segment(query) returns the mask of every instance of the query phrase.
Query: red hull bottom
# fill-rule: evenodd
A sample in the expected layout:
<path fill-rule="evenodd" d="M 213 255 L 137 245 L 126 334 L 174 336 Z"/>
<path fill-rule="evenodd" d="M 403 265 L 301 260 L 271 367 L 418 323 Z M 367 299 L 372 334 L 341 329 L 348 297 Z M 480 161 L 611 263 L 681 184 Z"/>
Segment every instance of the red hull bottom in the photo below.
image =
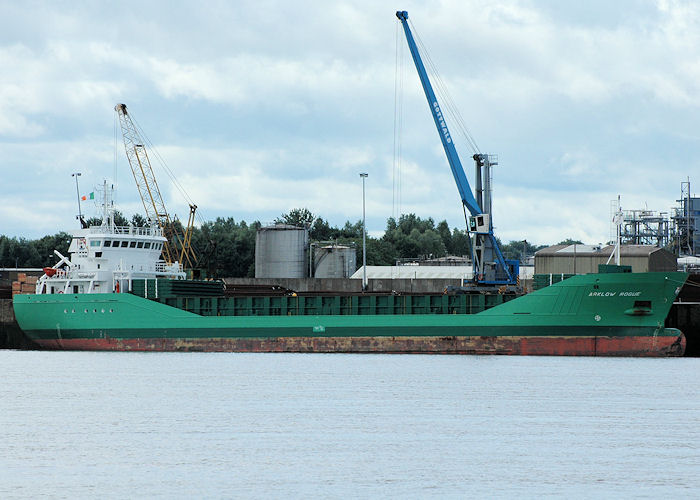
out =
<path fill-rule="evenodd" d="M 164 338 L 119 339 L 109 338 L 87 339 L 39 339 L 35 342 L 45 349 L 111 351 L 220 352 L 286 352 L 309 353 L 388 353 L 506 355 L 610 356 L 647 357 L 672 357 L 683 356 L 686 346 L 686 339 L 682 333 L 676 336 L 576 337 L 350 337 L 309 337 L 241 338 L 172 339 Z"/>

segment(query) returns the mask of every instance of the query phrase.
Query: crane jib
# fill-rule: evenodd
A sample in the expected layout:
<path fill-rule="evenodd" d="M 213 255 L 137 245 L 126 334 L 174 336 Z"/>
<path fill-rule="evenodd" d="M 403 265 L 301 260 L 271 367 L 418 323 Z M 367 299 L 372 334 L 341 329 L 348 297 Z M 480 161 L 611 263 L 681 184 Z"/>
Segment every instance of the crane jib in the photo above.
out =
<path fill-rule="evenodd" d="M 401 21 L 409 48 L 436 125 L 440 133 L 440 137 L 462 201 L 464 205 L 473 216 L 481 214 L 482 210 L 475 198 L 470 187 L 450 133 L 419 53 L 412 34 L 408 25 L 408 12 L 399 10 L 396 15 Z"/>
<path fill-rule="evenodd" d="M 475 274 L 478 278 L 479 283 L 502 284 L 516 284 L 518 264 L 515 260 L 506 262 L 503 256 L 492 230 L 490 219 L 490 214 L 485 215 L 482 207 L 473 194 L 452 139 L 444 117 L 434 92 L 424 65 L 408 24 L 408 13 L 404 11 L 397 11 L 396 16 L 401 21 L 408 45 L 436 126 L 463 204 L 471 214 L 482 222 L 471 224 L 478 228 L 486 221 L 485 229 L 477 230 L 476 243 L 482 242 L 482 249 L 493 255 L 496 271 L 488 279 L 484 274 L 483 260 L 481 255 L 477 258 L 473 256 L 475 268 Z M 480 161 L 475 154 L 475 160 Z"/>

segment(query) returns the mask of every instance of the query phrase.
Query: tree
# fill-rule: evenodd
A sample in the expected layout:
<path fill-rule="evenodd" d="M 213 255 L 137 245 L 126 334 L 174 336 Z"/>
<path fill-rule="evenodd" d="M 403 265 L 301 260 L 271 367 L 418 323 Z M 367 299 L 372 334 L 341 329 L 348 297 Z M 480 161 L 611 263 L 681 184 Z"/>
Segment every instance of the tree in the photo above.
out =
<path fill-rule="evenodd" d="M 394 265 L 396 258 L 396 249 L 388 242 L 382 239 L 368 238 L 367 241 L 367 265 L 383 266 Z M 359 251 L 358 262 L 362 263 L 362 246 L 359 244 Z"/>
<path fill-rule="evenodd" d="M 128 226 L 129 222 L 123 214 L 119 211 L 115 209 L 114 216 L 114 222 L 116 226 Z M 86 220 L 87 226 L 100 226 L 102 223 L 102 217 L 93 217 Z"/>
<path fill-rule="evenodd" d="M 329 240 L 333 238 L 334 231 L 331 227 L 328 222 L 323 219 L 320 217 L 315 219 L 311 227 L 310 232 L 310 239 L 317 241 L 325 241 Z M 337 233 L 337 227 L 335 232 Z"/>
<path fill-rule="evenodd" d="M 56 259 L 54 252 L 55 249 L 64 256 L 68 256 L 68 250 L 72 237 L 71 235 L 65 232 L 61 232 L 51 236 L 44 236 L 38 240 L 34 240 L 32 243 L 36 250 L 39 260 L 36 264 L 36 267 L 49 267 L 55 263 Z"/>
<path fill-rule="evenodd" d="M 257 221 L 249 225 L 244 220 L 237 224 L 234 219 L 230 218 L 218 218 L 212 222 L 206 222 L 199 228 L 194 228 L 192 240 L 195 246 L 205 249 L 200 258 L 201 265 L 207 265 L 210 274 L 214 277 L 245 277 L 254 275 L 255 240 L 257 231 L 262 225 Z"/>
<path fill-rule="evenodd" d="M 315 215 L 305 208 L 295 208 L 284 214 L 274 220 L 275 224 L 284 224 L 293 225 L 293 226 L 310 228 L 315 220 Z"/>
<path fill-rule="evenodd" d="M 454 227 L 452 237 L 452 248 L 450 252 L 452 255 L 463 256 L 471 255 L 471 242 L 470 238 L 468 234 L 465 230 L 460 230 Z"/>
<path fill-rule="evenodd" d="M 437 231 L 442 241 L 444 246 L 447 253 L 451 255 L 455 255 L 453 248 L 452 234 L 450 230 L 449 226 L 446 220 L 444 220 L 437 224 Z"/>
<path fill-rule="evenodd" d="M 148 222 L 145 217 L 139 214 L 134 214 L 131 220 L 131 224 L 137 227 L 144 227 L 148 225 Z"/>
<path fill-rule="evenodd" d="M 432 218 L 422 219 L 414 214 L 407 214 L 400 217 L 398 223 L 391 217 L 387 222 L 387 229 L 382 239 L 395 248 L 397 253 L 396 258 L 414 258 L 424 256 L 441 257 L 446 254 L 446 248 L 441 235 L 435 228 L 434 220 Z"/>

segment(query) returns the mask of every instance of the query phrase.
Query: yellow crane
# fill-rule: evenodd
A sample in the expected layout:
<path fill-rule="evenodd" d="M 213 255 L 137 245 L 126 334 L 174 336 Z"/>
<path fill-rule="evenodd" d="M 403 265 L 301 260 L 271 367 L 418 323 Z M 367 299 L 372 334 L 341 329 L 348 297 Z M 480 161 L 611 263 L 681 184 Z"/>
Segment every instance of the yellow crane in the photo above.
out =
<path fill-rule="evenodd" d="M 125 150 L 144 208 L 147 220 L 158 225 L 167 240 L 163 247 L 163 259 L 170 264 L 177 261 L 185 268 L 192 269 L 197 259 L 191 245 L 191 239 L 197 205 L 189 204 L 189 214 L 187 226 L 183 230 L 180 224 L 175 225 L 167 211 L 155 177 L 145 145 L 144 139 L 132 120 L 125 104 L 120 103 L 115 106 L 121 128 Z"/>

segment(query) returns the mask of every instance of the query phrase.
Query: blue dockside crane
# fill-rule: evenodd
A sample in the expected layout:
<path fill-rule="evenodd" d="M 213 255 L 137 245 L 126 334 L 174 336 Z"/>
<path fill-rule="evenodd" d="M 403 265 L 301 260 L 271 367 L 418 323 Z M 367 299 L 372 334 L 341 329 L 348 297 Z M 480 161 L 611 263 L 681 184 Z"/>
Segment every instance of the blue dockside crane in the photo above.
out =
<path fill-rule="evenodd" d="M 478 153 L 473 156 L 476 166 L 477 198 L 473 194 L 445 120 L 429 79 L 408 23 L 408 12 L 397 10 L 396 15 L 402 24 L 408 45 L 433 117 L 465 210 L 465 218 L 467 209 L 471 215 L 468 219 L 468 231 L 475 235 L 472 247 L 472 257 L 474 268 L 474 281 L 479 285 L 516 285 L 519 271 L 519 261 L 504 258 L 493 233 L 493 226 L 491 218 L 490 183 L 490 167 L 496 164 L 489 155 Z M 482 171 L 484 174 L 482 183 Z"/>

